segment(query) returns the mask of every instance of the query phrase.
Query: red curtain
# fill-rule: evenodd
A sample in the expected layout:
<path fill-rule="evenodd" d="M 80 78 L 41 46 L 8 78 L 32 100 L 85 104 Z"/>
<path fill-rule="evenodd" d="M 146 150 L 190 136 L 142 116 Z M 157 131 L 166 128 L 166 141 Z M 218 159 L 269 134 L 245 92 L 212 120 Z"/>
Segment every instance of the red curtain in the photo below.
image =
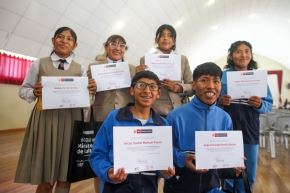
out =
<path fill-rule="evenodd" d="M 33 61 L 8 55 L 4 53 L 0 53 L 0 83 L 12 84 L 21 85 L 24 79 L 27 72 Z"/>
<path fill-rule="evenodd" d="M 276 74 L 277 76 L 278 82 L 278 86 L 279 94 L 281 94 L 282 85 L 283 71 L 281 70 L 268 70 L 268 74 Z"/>
<path fill-rule="evenodd" d="M 277 76 L 278 83 L 279 97 L 279 101 L 282 102 L 281 96 L 282 86 L 283 71 L 281 70 L 268 70 L 268 74 L 276 74 Z"/>

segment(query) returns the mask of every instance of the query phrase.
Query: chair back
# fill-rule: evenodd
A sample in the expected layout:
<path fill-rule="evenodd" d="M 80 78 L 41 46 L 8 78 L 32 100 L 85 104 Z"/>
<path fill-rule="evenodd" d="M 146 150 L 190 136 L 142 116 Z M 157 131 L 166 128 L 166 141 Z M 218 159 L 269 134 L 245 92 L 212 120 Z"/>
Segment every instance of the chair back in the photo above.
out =
<path fill-rule="evenodd" d="M 270 112 L 266 114 L 268 120 L 268 124 L 270 128 L 275 126 L 275 124 L 279 115 L 279 113 L 274 112 Z"/>
<path fill-rule="evenodd" d="M 269 129 L 269 124 L 267 116 L 264 114 L 262 114 L 259 116 L 260 124 L 259 128 L 260 132 L 263 132 Z"/>
<path fill-rule="evenodd" d="M 285 131 L 289 131 L 290 130 L 289 126 L 290 128 L 290 116 L 279 116 L 277 119 L 276 124 L 276 128 L 281 132 Z"/>

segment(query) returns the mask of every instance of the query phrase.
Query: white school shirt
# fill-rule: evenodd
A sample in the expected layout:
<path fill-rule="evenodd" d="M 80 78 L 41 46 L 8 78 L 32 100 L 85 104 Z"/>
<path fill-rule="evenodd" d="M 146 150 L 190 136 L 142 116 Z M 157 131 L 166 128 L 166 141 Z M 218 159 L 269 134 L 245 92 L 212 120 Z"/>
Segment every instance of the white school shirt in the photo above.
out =
<path fill-rule="evenodd" d="M 157 48 L 155 52 L 153 53 L 158 54 L 166 54 L 162 52 L 162 51 Z M 176 53 L 174 50 L 170 50 L 172 51 L 168 54 L 176 54 Z"/>
<path fill-rule="evenodd" d="M 27 73 L 25 78 L 19 90 L 19 93 L 18 93 L 20 97 L 21 98 L 25 100 L 29 103 L 30 103 L 36 100 L 37 97 L 33 94 L 34 86 L 36 83 L 38 78 L 40 61 L 38 58 L 37 60 L 33 62 Z M 59 63 L 59 59 L 64 59 L 53 53 L 52 53 L 50 57 L 51 57 L 53 65 L 56 68 L 58 68 L 60 61 Z M 65 58 L 66 62 L 64 64 L 64 70 L 66 70 L 69 68 L 72 61 L 74 57 L 74 54 L 71 54 L 69 57 Z M 81 70 L 82 76 L 86 76 L 86 72 L 85 68 L 81 65 Z"/>

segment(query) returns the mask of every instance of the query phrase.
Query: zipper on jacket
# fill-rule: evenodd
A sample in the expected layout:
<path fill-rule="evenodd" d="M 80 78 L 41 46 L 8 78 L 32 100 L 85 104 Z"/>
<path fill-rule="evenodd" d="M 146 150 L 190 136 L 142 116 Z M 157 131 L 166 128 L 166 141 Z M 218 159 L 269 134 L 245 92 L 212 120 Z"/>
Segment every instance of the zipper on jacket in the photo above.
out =
<path fill-rule="evenodd" d="M 208 130 L 207 125 L 207 116 L 210 108 L 208 106 L 207 109 L 205 111 L 205 124 L 204 131 L 207 131 Z"/>
<path fill-rule="evenodd" d="M 210 107 L 209 109 L 209 105 L 208 107 L 205 111 L 205 123 L 204 127 L 205 125 L 204 130 L 207 131 L 207 117 Z M 200 173 L 199 182 L 199 188 L 198 192 L 201 193 L 202 185 L 202 175 L 204 174 Z"/>

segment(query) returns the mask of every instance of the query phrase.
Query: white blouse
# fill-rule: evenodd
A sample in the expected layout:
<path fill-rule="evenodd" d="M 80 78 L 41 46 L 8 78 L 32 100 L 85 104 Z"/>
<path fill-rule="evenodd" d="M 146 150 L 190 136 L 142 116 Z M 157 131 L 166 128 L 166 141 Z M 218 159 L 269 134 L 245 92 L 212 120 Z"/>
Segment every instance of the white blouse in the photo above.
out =
<path fill-rule="evenodd" d="M 25 100 L 29 103 L 30 103 L 36 100 L 37 97 L 33 94 L 34 85 L 36 84 L 38 78 L 40 61 L 38 58 L 37 60 L 33 62 L 31 67 L 29 69 L 24 80 L 24 81 L 21 86 L 18 93 L 20 97 L 21 98 Z M 58 68 L 59 63 L 59 59 L 65 59 L 60 57 L 54 53 L 49 57 L 51 57 L 53 65 L 56 68 Z M 64 64 L 64 70 L 66 70 L 69 68 L 72 61 L 74 57 L 74 54 L 71 54 L 69 57 L 65 58 L 66 62 Z M 81 65 L 81 70 L 82 76 L 86 76 L 86 71 L 84 67 L 82 66 Z"/>

